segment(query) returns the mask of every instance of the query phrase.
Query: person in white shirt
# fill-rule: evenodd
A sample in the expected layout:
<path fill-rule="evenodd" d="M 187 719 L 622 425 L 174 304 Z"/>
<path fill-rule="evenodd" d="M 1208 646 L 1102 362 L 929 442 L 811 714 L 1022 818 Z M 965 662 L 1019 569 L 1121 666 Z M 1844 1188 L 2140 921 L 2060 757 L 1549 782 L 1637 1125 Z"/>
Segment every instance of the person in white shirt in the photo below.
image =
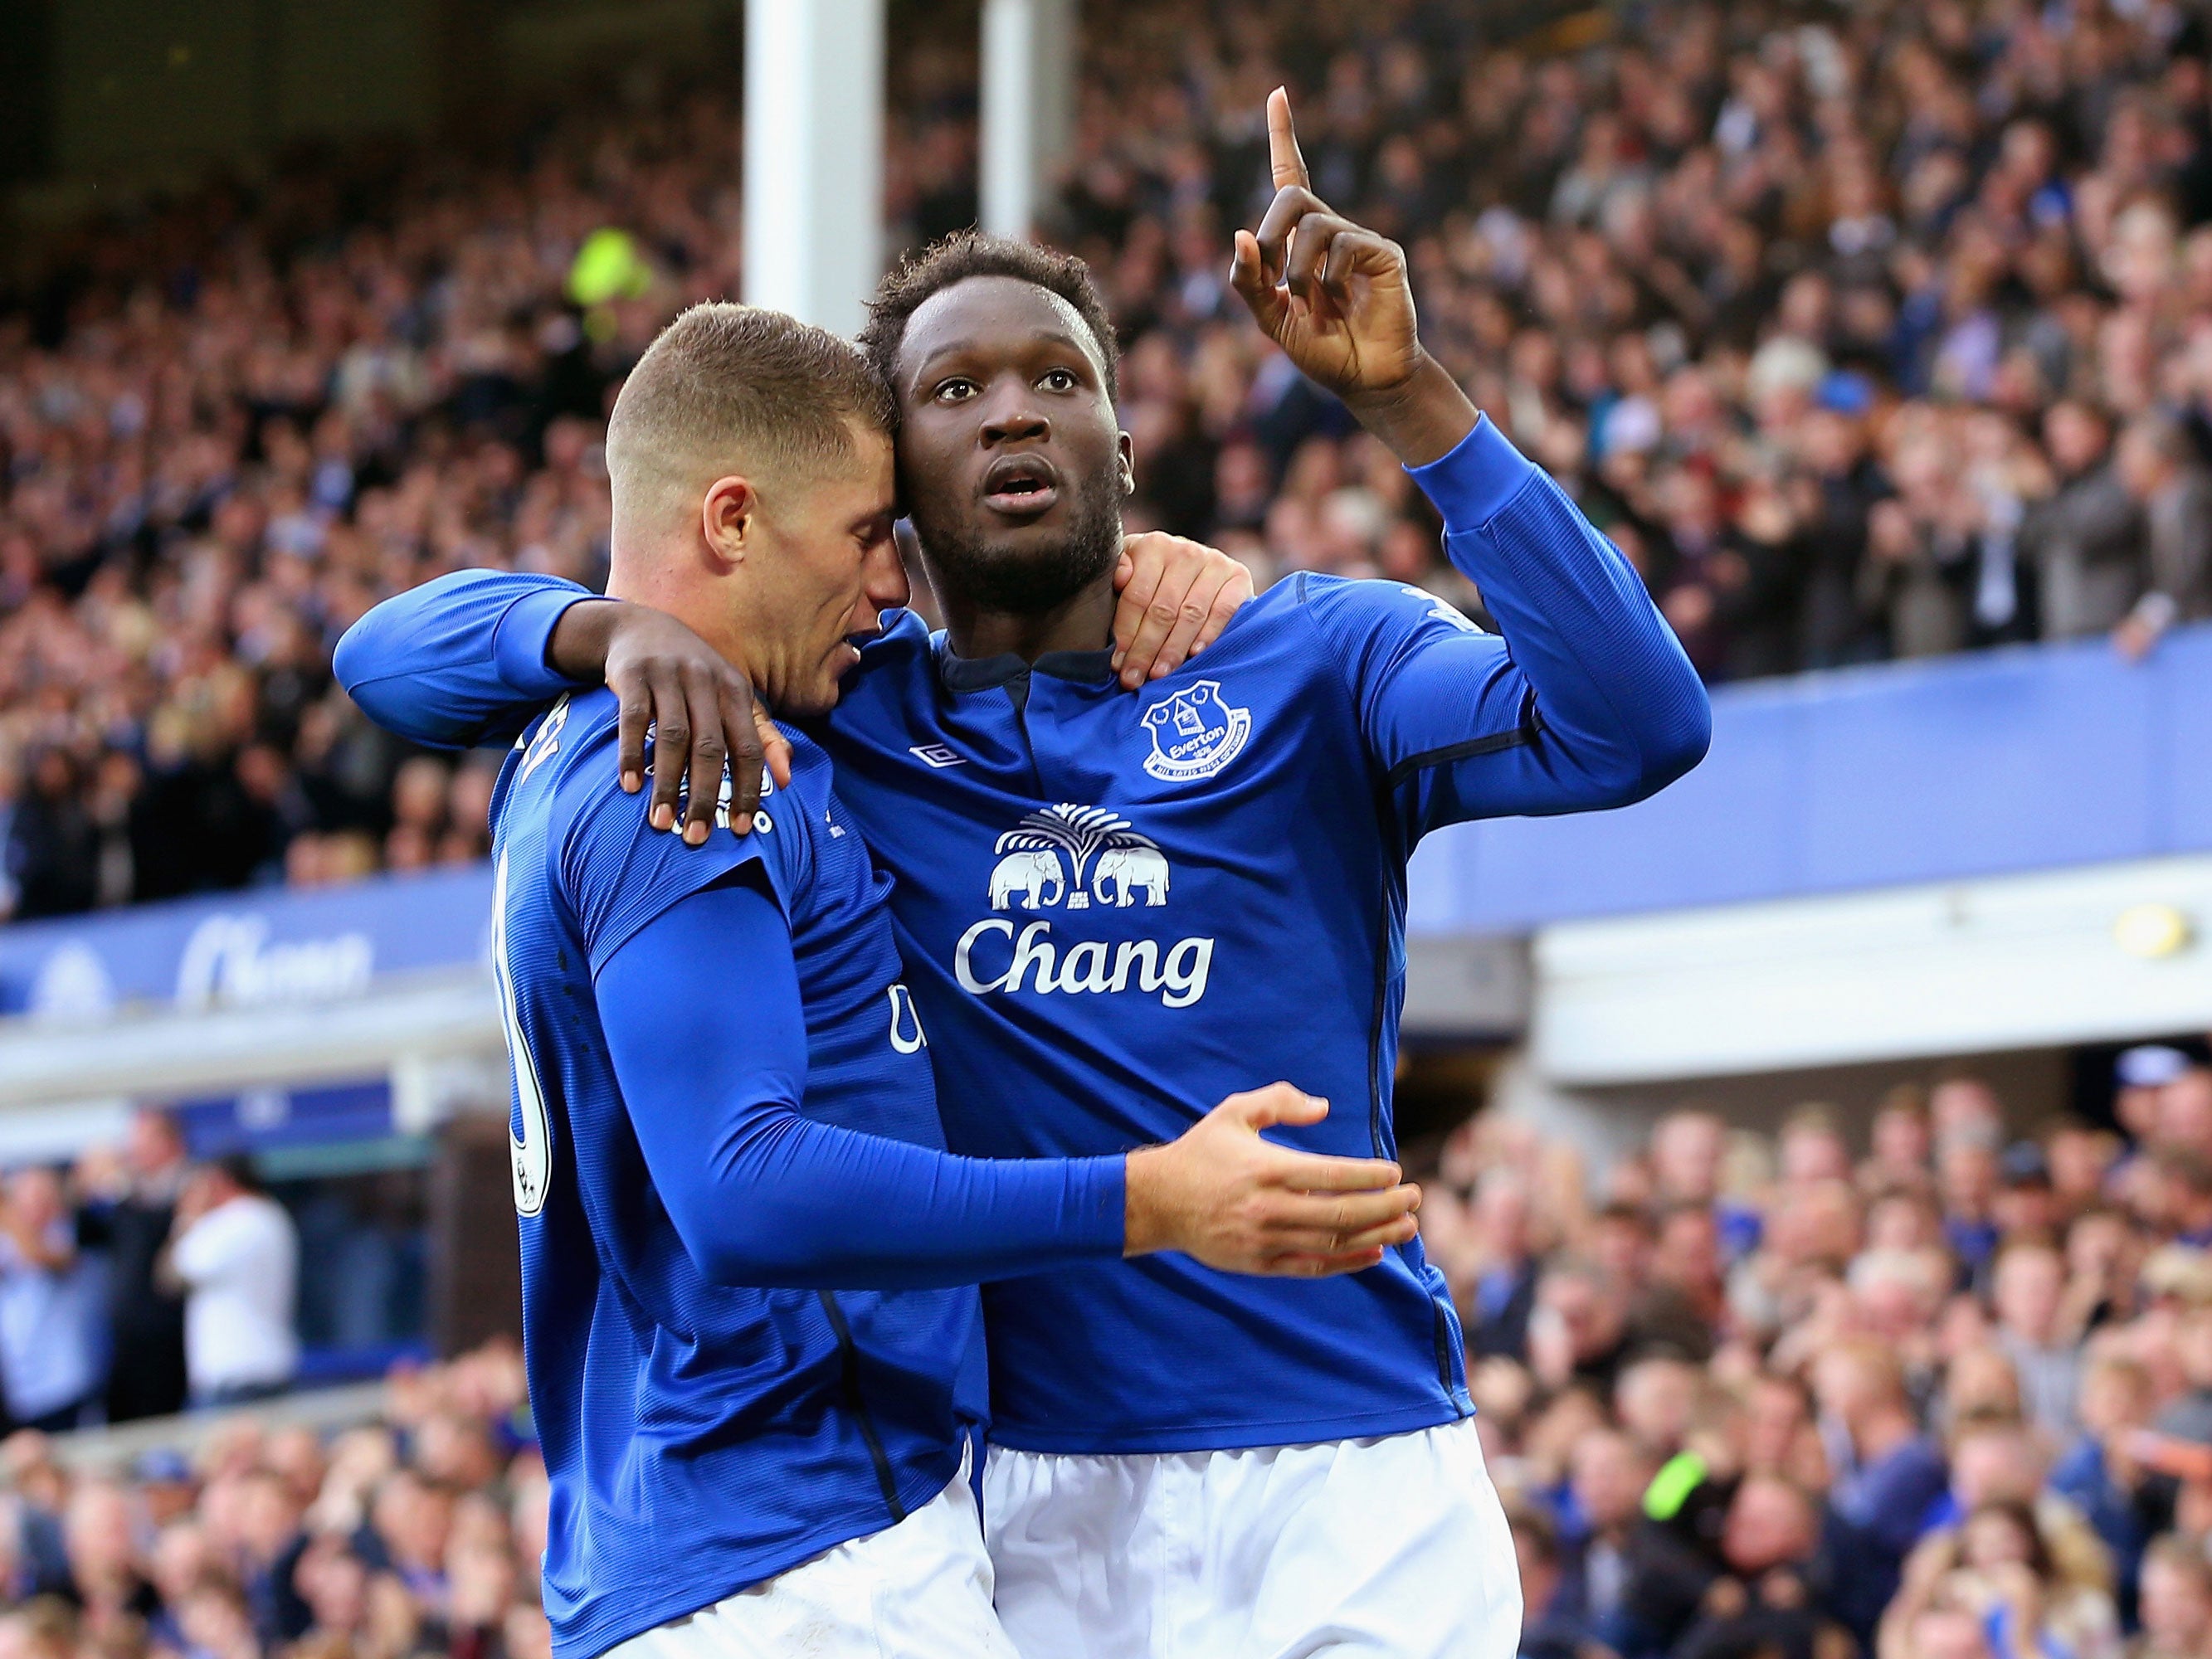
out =
<path fill-rule="evenodd" d="M 196 1173 L 180 1196 L 164 1272 L 185 1293 L 185 1365 L 194 1407 L 222 1407 L 265 1397 L 287 1387 L 297 1370 L 299 1347 L 294 1325 L 298 1256 L 297 1231 L 286 1211 L 262 1190 L 247 1158 L 228 1158 Z"/>

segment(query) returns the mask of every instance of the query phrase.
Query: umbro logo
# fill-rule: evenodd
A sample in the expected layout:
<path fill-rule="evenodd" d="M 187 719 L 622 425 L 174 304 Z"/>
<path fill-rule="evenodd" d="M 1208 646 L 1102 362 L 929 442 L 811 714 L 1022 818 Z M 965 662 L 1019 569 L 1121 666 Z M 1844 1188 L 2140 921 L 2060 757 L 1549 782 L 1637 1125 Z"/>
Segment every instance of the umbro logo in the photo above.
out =
<path fill-rule="evenodd" d="M 911 746 L 908 752 L 932 768 L 940 769 L 964 763 L 967 758 L 941 743 Z"/>

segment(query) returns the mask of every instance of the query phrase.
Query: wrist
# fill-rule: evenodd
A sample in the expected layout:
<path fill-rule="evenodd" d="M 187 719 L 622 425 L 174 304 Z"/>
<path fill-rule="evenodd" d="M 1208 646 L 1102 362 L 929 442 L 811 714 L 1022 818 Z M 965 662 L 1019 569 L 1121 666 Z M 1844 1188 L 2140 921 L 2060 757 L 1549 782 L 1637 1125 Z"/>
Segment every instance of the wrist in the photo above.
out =
<path fill-rule="evenodd" d="M 1134 1258 L 1168 1248 L 1164 1208 L 1160 1200 L 1164 1170 L 1161 1160 L 1168 1148 L 1157 1146 L 1135 1150 L 1124 1156 L 1124 1259 Z"/>
<path fill-rule="evenodd" d="M 545 647 L 548 666 L 573 680 L 595 684 L 604 681 L 608 653 L 617 629 L 631 607 L 627 601 L 595 596 L 574 601 L 561 613 Z"/>
<path fill-rule="evenodd" d="M 1443 366 L 1423 349 L 1412 374 L 1388 389 L 1349 394 L 1345 400 L 1351 411 L 1409 468 L 1425 465 L 1447 454 L 1463 440 L 1480 418 L 1474 406 Z"/>

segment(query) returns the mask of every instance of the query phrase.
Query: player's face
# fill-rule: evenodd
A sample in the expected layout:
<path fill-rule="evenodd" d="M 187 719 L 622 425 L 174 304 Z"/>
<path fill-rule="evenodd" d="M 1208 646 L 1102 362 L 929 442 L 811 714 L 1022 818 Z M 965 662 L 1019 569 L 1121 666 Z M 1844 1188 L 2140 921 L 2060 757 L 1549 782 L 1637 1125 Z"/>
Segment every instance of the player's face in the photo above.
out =
<path fill-rule="evenodd" d="M 757 562 L 750 631 L 763 642 L 751 672 L 776 713 L 792 717 L 821 714 L 836 705 L 842 678 L 860 660 L 855 641 L 878 632 L 882 611 L 905 605 L 909 596 L 907 580 L 892 538 L 894 477 L 890 441 L 881 432 L 855 427 L 854 464 L 763 508 L 764 556 Z"/>
<path fill-rule="evenodd" d="M 1051 610 L 1110 572 L 1121 549 L 1121 505 L 1132 487 L 1130 440 L 1119 428 L 1098 353 L 1079 314 L 1060 297 L 1017 277 L 970 276 L 932 296 L 909 319 L 900 348 L 897 392 L 902 414 L 897 454 L 902 499 L 933 574 L 951 600 L 1025 615 Z"/>

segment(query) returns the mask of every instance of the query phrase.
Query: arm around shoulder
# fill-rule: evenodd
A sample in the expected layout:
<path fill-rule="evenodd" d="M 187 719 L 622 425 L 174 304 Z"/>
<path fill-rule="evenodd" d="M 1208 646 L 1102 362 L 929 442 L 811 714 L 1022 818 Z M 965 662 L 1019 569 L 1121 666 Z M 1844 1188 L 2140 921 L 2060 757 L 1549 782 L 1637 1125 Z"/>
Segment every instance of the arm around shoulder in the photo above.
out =
<path fill-rule="evenodd" d="M 380 603 L 348 629 L 333 653 L 333 671 L 348 694 L 379 724 L 409 739 L 444 748 L 512 738 L 547 702 L 580 684 L 551 666 L 548 648 L 562 614 L 579 602 L 594 598 L 589 590 L 562 579 L 525 573 L 465 571 L 449 574 Z"/>

